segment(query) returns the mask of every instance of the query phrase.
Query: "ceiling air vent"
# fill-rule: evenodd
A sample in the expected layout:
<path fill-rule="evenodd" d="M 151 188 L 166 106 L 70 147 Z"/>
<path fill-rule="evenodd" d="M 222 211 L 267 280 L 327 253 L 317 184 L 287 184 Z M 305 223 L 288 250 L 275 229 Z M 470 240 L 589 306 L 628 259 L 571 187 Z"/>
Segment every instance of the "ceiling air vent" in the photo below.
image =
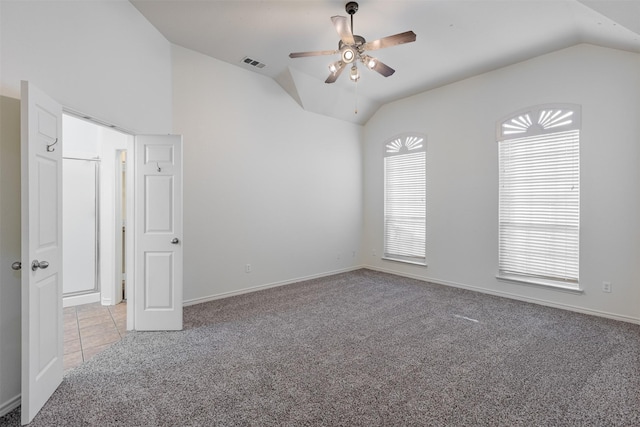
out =
<path fill-rule="evenodd" d="M 241 62 L 247 65 L 258 68 L 263 68 L 267 65 L 254 59 L 248 57 L 244 57 Z"/>

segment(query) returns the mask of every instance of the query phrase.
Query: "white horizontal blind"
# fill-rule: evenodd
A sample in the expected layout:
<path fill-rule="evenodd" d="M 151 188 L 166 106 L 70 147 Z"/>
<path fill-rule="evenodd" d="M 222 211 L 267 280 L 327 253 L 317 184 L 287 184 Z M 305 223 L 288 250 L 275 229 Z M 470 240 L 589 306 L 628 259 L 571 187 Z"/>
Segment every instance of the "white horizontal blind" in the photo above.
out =
<path fill-rule="evenodd" d="M 552 131 L 556 128 L 575 128 L 576 121 L 564 110 L 542 110 L 538 115 L 538 126 L 534 132 L 517 131 L 513 120 L 503 125 L 507 133 L 526 134 L 520 138 L 506 139 L 499 142 L 499 178 L 500 182 L 499 199 L 499 275 L 504 276 L 524 276 L 528 278 L 561 282 L 563 286 L 578 287 L 579 273 L 579 230 L 580 226 L 579 207 L 579 129 Z M 557 113 L 556 117 L 563 120 L 551 121 L 546 127 L 539 122 L 550 113 Z M 535 124 L 528 114 L 515 119 L 529 127 Z"/>
<path fill-rule="evenodd" d="M 386 151 L 384 160 L 385 178 L 384 237 L 384 257 L 397 260 L 424 264 L 426 260 L 426 150 L 423 137 L 409 135 L 394 140 L 386 144 Z"/>

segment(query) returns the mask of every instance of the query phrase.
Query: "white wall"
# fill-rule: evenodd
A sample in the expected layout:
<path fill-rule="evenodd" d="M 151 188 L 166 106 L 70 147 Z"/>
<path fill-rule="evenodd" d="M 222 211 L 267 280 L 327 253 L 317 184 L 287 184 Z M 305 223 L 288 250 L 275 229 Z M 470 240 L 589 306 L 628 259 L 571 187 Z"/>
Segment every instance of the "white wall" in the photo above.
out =
<path fill-rule="evenodd" d="M 180 47 L 173 46 L 174 132 L 184 136 L 184 297 L 186 302 L 194 302 L 267 284 L 281 283 L 356 266 L 361 237 L 362 209 L 361 126 L 306 112 L 273 80 Z M 252 264 L 252 273 L 245 273 L 245 264 Z"/>
<path fill-rule="evenodd" d="M 485 291 L 640 322 L 640 142 L 640 55 L 587 45 L 579 45 L 427 92 L 385 106 L 365 125 L 364 172 L 364 210 L 365 216 L 363 250 L 367 255 L 364 262 L 372 267 L 446 284 L 479 289 Z M 498 168 L 495 122 L 513 112 L 532 105 L 558 102 L 582 104 L 581 159 L 581 208 L 580 283 L 585 292 L 579 295 L 536 287 L 497 281 Z M 428 169 L 427 268 L 423 268 L 385 261 L 371 255 L 373 249 L 382 254 L 383 207 L 382 146 L 385 139 L 405 131 L 418 131 L 427 134 Z M 608 294 L 601 292 L 602 281 L 612 281 L 613 292 Z"/>
<path fill-rule="evenodd" d="M 20 80 L 29 80 L 66 107 L 136 132 L 171 133 L 171 51 L 169 42 L 127 1 L 18 1 L 1 0 L 0 5 L 0 93 L 2 102 L 0 160 L 2 164 L 0 191 L 0 405 L 0 415 L 19 404 L 20 386 L 20 275 L 10 269 L 11 262 L 20 259 L 20 229 L 19 114 Z"/>
<path fill-rule="evenodd" d="M 4 1 L 0 1 L 0 50 L 2 54 L 0 69 L 0 94 L 19 99 L 20 80 L 28 80 L 66 107 L 139 133 L 169 133 L 171 129 L 171 88 L 170 43 L 127 1 Z"/>

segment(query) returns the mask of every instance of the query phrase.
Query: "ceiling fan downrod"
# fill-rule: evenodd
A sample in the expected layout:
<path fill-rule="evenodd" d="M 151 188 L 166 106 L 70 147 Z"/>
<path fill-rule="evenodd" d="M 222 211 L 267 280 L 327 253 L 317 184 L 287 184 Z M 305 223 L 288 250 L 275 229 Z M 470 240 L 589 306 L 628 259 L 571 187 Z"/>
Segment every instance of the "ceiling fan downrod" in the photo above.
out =
<path fill-rule="evenodd" d="M 350 15 L 351 23 L 351 28 L 352 34 L 354 33 L 353 26 L 353 16 L 358 10 L 358 3 L 353 1 L 349 1 L 351 2 L 346 3 L 345 8 L 346 12 Z"/>

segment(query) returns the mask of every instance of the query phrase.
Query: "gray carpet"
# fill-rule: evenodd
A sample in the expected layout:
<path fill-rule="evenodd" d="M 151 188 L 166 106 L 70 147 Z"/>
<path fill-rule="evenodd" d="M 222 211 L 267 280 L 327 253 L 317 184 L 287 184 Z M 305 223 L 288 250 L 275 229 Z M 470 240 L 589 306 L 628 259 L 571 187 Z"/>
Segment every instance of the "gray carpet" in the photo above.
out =
<path fill-rule="evenodd" d="M 246 426 L 315 425 L 338 426 L 640 426 L 640 326 L 618 322 L 422 282 L 366 270 L 347 273 L 220 300 L 185 308 L 184 332 L 132 333 L 98 356 L 67 374 L 62 384 L 31 425 L 35 426 L 212 426 Z M 2 419 L 2 425 L 18 425 L 18 409 Z"/>

